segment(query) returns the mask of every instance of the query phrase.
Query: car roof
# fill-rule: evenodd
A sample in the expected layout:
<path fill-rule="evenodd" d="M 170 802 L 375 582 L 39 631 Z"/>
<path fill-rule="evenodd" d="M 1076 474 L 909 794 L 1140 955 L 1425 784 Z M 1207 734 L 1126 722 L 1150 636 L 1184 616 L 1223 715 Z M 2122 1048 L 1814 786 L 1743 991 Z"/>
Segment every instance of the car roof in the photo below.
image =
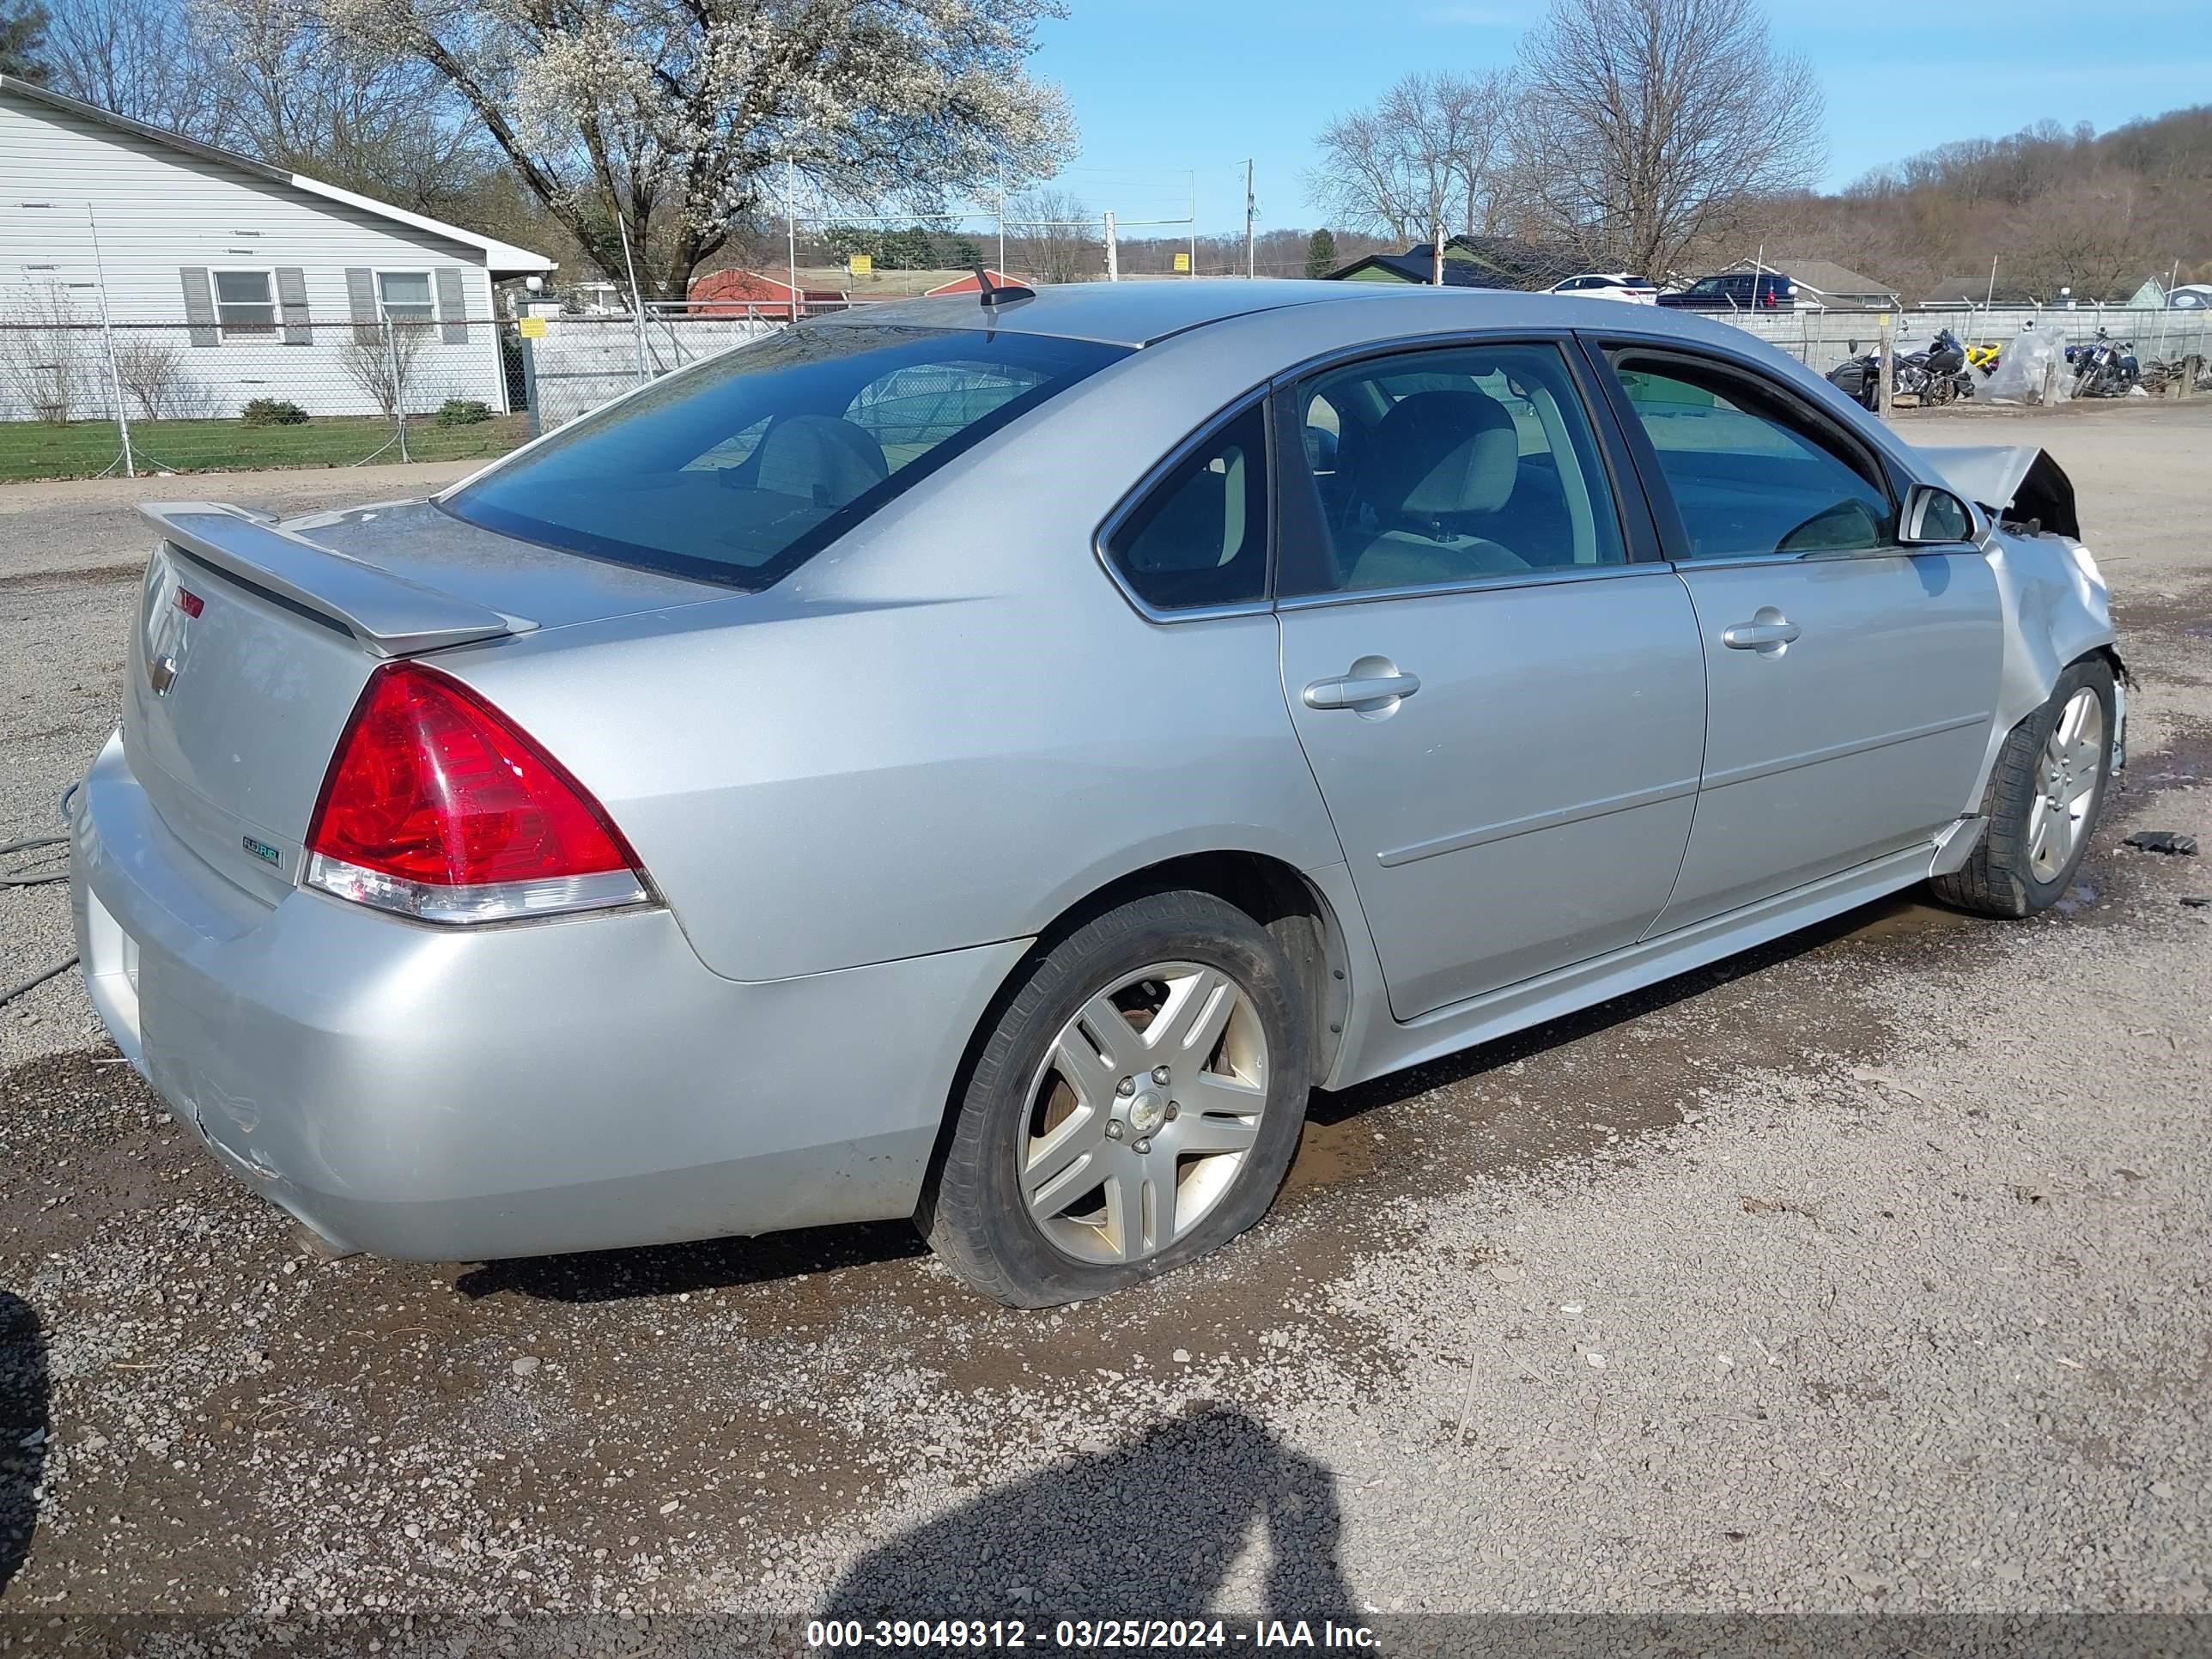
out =
<path fill-rule="evenodd" d="M 1182 279 L 1163 278 L 1068 283 L 1039 288 L 1034 296 L 986 307 L 975 294 L 866 305 L 815 319 L 825 324 L 852 323 L 999 331 L 1088 340 L 1139 348 L 1205 325 L 1297 306 L 1394 297 L 1402 303 L 1423 296 L 1433 303 L 1440 290 L 1413 285 L 1279 279 Z"/>
<path fill-rule="evenodd" d="M 1133 347 L 1199 342 L 1244 333 L 1303 309 L 1313 320 L 1288 331 L 1265 327 L 1268 337 L 1326 339 L 1333 345 L 1506 328 L 1559 329 L 1743 344 L 1744 334 L 1729 325 L 1707 322 L 1692 313 L 1648 307 L 1612 307 L 1599 319 L 1583 297 L 1546 292 L 1329 281 L 1186 280 L 1072 283 L 1039 289 L 1035 297 L 986 308 L 973 295 L 871 303 L 808 322 L 808 327 L 867 325 L 1017 332 Z"/>

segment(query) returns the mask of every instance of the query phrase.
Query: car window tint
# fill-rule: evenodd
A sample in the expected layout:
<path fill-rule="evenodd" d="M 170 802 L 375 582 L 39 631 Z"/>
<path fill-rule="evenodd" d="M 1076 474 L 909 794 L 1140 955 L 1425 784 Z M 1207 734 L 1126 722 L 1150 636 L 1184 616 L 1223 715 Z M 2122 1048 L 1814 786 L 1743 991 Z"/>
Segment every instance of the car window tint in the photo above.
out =
<path fill-rule="evenodd" d="M 1615 361 L 1620 383 L 1654 448 L 1694 559 L 1763 554 L 1861 550 L 1894 545 L 1896 515 L 1887 492 L 1850 441 L 1746 375 L 1625 355 Z"/>
<path fill-rule="evenodd" d="M 1115 531 L 1106 552 L 1132 591 L 1149 605 L 1164 611 L 1220 605 L 1261 600 L 1266 592 L 1268 532 L 1268 490 L 1264 407 L 1255 404 L 1207 436 L 1151 489 Z"/>
<path fill-rule="evenodd" d="M 585 556 L 751 588 L 767 586 L 957 454 L 1126 353 L 1123 348 L 1043 336 L 833 322 L 784 329 L 665 378 L 575 422 L 440 502 L 447 512 L 489 529 Z"/>
<path fill-rule="evenodd" d="M 1409 353 L 1333 369 L 1301 384 L 1294 396 L 1322 528 L 1318 548 L 1301 548 L 1297 569 L 1285 568 L 1279 588 L 1285 594 L 1373 590 L 1449 583 L 1553 568 L 1621 563 L 1626 559 L 1615 507 L 1584 409 L 1561 352 L 1549 344 L 1503 344 Z M 1316 439 L 1334 427 L 1333 444 Z"/>

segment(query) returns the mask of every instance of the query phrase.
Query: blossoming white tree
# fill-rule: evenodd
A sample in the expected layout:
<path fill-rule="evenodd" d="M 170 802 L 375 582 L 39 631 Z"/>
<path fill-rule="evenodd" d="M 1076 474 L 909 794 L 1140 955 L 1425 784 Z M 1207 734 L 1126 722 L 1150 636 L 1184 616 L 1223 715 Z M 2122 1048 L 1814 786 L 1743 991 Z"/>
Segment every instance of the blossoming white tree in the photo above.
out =
<path fill-rule="evenodd" d="M 418 58 L 439 70 L 472 107 L 531 190 L 603 270 L 620 281 L 626 272 L 617 212 L 626 218 L 640 285 L 649 295 L 682 298 L 692 271 L 747 219 L 780 204 L 787 167 L 795 168 L 814 200 L 925 206 L 949 192 L 1048 177 L 1074 149 L 1074 126 L 1059 88 L 1025 73 L 1038 21 L 1063 13 L 1060 0 L 319 0 L 331 21 L 355 38 Z"/>

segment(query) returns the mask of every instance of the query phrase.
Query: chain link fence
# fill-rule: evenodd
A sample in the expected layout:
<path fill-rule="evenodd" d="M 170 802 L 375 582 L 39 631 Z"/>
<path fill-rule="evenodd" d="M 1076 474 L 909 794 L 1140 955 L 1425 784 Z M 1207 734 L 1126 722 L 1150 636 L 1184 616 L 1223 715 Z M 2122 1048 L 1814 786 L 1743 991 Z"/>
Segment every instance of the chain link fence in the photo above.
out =
<path fill-rule="evenodd" d="M 525 394 L 532 434 L 550 431 L 651 380 L 787 325 L 781 311 L 772 318 L 756 307 L 716 307 L 703 305 L 647 306 L 642 317 L 624 314 L 534 318 L 519 327 Z M 829 307 L 802 308 L 802 316 Z"/>
<path fill-rule="evenodd" d="M 85 321 L 52 295 L 22 299 L 0 293 L 0 482 L 241 468 L 359 465 L 366 462 L 491 458 L 527 437 L 520 348 L 513 324 L 486 320 L 331 322 L 294 313 L 272 319 Z"/>
<path fill-rule="evenodd" d="M 2100 327 L 2115 339 L 2130 343 L 2143 363 L 2212 355 L 2212 315 L 2200 311 L 2086 306 L 2069 307 L 2002 307 L 1901 310 L 1887 313 L 1900 352 L 1923 348 L 1948 327 L 1966 345 L 2007 345 L 2031 322 L 2040 330 L 2063 329 L 2069 344 L 2093 341 Z M 1844 362 L 1877 348 L 1883 314 L 1873 311 L 1778 309 L 1698 313 L 1745 329 L 1798 358 L 1816 374 L 1825 374 Z"/>

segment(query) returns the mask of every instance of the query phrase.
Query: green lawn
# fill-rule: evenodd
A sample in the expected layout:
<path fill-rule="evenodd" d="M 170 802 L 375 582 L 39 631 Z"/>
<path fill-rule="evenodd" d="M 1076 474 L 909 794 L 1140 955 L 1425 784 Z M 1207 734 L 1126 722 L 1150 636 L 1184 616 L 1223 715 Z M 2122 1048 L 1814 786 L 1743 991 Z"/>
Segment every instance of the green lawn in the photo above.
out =
<path fill-rule="evenodd" d="M 234 420 L 174 420 L 131 423 L 132 442 L 141 472 L 343 466 L 362 461 L 392 439 L 392 423 L 376 416 L 317 416 L 301 425 L 246 427 Z M 93 477 L 117 463 L 121 446 L 112 421 L 57 423 L 30 422 L 0 422 L 0 482 Z M 528 440 L 528 416 L 513 414 L 465 426 L 441 427 L 429 416 L 410 416 L 407 430 L 407 458 L 416 461 L 489 459 L 504 453 Z M 377 458 L 380 463 L 402 459 L 395 443 Z"/>

